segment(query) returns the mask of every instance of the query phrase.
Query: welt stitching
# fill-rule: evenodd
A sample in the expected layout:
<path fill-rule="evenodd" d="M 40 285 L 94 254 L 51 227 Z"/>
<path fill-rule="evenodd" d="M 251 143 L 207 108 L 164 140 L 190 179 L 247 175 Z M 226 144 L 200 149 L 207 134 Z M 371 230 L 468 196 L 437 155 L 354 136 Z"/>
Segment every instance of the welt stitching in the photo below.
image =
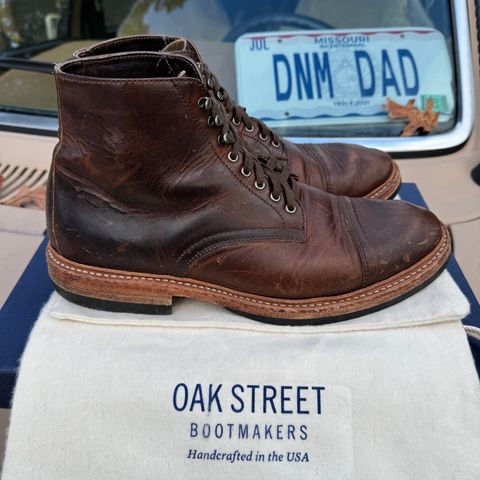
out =
<path fill-rule="evenodd" d="M 271 302 L 258 299 L 250 296 L 246 294 L 242 295 L 226 291 L 221 288 L 214 288 L 190 282 L 166 278 L 150 277 L 146 277 L 142 275 L 131 275 L 113 274 L 91 271 L 70 266 L 56 259 L 53 255 L 50 248 L 48 250 L 48 257 L 55 263 L 65 269 L 92 276 L 124 280 L 129 280 L 150 281 L 184 286 L 207 291 L 245 300 L 263 305 L 304 310 L 310 307 L 314 308 L 347 302 L 353 300 L 358 300 L 393 289 L 395 291 L 401 288 L 401 284 L 408 280 L 417 276 L 424 270 L 430 266 L 443 252 L 448 242 L 448 237 L 445 231 L 443 234 L 443 240 L 436 254 L 429 260 L 411 273 L 387 285 L 362 294 L 343 298 L 338 300 L 322 301 L 309 304 L 295 304 L 280 302 Z"/>
<path fill-rule="evenodd" d="M 377 197 L 393 183 L 393 180 L 389 180 L 385 182 L 382 187 L 376 190 L 372 197 L 373 198 Z"/>
<path fill-rule="evenodd" d="M 393 171 L 392 173 L 387 180 L 383 184 L 376 188 L 369 194 L 370 198 L 374 198 L 378 197 L 381 193 L 391 186 L 396 178 L 396 174 L 395 176 Z"/>
<path fill-rule="evenodd" d="M 370 195 L 370 198 L 376 198 L 379 196 L 396 181 L 399 175 L 396 171 L 395 167 L 394 166 L 394 170 L 387 181 L 382 186 L 375 189 L 373 191 Z"/>

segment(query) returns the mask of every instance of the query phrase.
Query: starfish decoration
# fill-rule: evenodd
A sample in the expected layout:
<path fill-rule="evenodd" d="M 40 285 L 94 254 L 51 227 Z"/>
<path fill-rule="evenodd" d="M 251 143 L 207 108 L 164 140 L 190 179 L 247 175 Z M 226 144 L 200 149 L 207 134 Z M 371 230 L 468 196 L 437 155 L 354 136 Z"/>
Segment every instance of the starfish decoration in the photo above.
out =
<path fill-rule="evenodd" d="M 388 117 L 391 119 L 403 119 L 408 120 L 408 122 L 402 131 L 400 136 L 407 137 L 414 135 L 417 131 L 421 134 L 430 133 L 435 127 L 439 118 L 440 112 L 433 112 L 433 99 L 429 98 L 424 112 L 414 106 L 414 99 L 410 99 L 405 107 L 387 97 L 387 103 L 383 106 L 388 112 Z"/>

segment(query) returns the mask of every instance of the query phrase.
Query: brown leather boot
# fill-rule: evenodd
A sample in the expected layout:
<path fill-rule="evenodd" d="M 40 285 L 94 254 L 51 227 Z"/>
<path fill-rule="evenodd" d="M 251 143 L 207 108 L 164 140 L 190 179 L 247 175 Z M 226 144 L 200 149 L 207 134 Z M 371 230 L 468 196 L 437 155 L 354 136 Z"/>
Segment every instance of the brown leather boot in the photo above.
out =
<path fill-rule="evenodd" d="M 61 294 L 75 302 L 103 309 L 142 312 L 170 312 L 173 297 L 186 297 L 215 303 L 267 321 L 302 323 L 328 322 L 371 311 L 401 299 L 431 280 L 446 262 L 452 248 L 447 230 L 432 213 L 403 202 L 351 198 L 333 195 L 297 182 L 286 167 L 273 159 L 255 156 L 232 126 L 222 104 L 210 96 L 196 63 L 184 57 L 143 53 L 131 53 L 69 61 L 56 67 L 60 126 L 60 139 L 54 154 L 49 183 L 47 219 L 50 242 L 47 253 L 50 276 Z"/>
<path fill-rule="evenodd" d="M 365 197 L 387 199 L 393 197 L 399 189 L 401 181 L 399 168 L 389 155 L 381 151 L 356 145 L 336 143 L 316 144 L 294 144 L 278 136 L 261 121 L 248 115 L 244 108 L 235 103 L 203 61 L 195 45 L 191 42 L 180 37 L 139 35 L 135 36 L 117 38 L 101 42 L 91 47 L 74 52 L 74 57 L 83 58 L 90 56 L 135 51 L 168 52 L 188 56 L 194 60 L 198 65 L 207 88 L 221 101 L 240 134 L 249 144 L 250 148 L 259 155 L 276 156 L 286 160 L 292 172 L 298 177 L 299 181 L 331 193 L 355 197 Z"/>

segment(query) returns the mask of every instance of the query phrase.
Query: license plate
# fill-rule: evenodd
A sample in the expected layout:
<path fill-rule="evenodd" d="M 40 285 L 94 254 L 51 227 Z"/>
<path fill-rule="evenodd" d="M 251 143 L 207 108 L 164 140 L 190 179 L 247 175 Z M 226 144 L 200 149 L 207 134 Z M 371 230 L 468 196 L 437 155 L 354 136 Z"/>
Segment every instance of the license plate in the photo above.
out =
<path fill-rule="evenodd" d="M 435 109 L 441 112 L 441 120 L 447 120 L 454 112 L 453 72 L 445 40 L 440 32 L 427 28 L 400 28 L 392 29 L 345 30 L 286 32 L 267 32 L 243 35 L 235 42 L 235 50 L 238 98 L 240 104 L 244 105 L 250 114 L 267 122 L 272 126 L 285 126 L 385 122 L 389 120 L 382 106 L 388 97 L 403 104 L 415 97 L 417 107 L 424 108 L 429 97 L 433 99 Z"/>

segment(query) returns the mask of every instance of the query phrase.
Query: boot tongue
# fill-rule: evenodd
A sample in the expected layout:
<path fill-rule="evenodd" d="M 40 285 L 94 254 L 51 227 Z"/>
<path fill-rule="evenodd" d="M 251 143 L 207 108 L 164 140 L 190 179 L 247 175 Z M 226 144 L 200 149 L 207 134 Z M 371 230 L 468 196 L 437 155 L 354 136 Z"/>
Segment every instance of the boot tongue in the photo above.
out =
<path fill-rule="evenodd" d="M 191 46 L 187 40 L 183 39 L 177 39 L 165 46 L 162 50 L 162 52 L 169 53 L 180 53 L 185 55 L 196 62 L 200 61 L 196 52 Z"/>

